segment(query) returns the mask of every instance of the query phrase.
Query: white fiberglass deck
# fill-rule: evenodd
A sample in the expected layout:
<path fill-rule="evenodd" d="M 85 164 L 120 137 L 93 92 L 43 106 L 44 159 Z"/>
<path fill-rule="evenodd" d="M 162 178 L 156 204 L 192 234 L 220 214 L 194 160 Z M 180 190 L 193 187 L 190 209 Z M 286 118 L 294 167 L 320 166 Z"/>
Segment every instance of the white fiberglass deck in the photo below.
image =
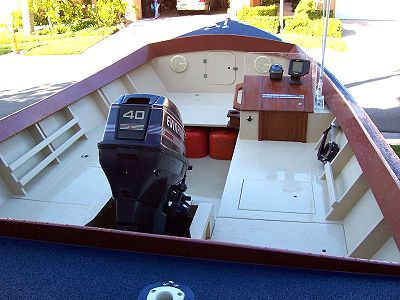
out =
<path fill-rule="evenodd" d="M 191 196 L 193 204 L 197 204 L 200 202 L 209 202 L 213 204 L 215 214 L 218 211 L 230 165 L 230 160 L 216 160 L 208 156 L 198 159 L 189 159 L 189 163 L 193 166 L 193 170 L 187 172 L 187 182 L 188 190 L 184 193 Z"/>
<path fill-rule="evenodd" d="M 185 126 L 200 126 L 223 127 L 227 126 L 228 119 L 226 115 L 229 110 L 232 109 L 232 93 L 168 93 L 167 95 L 178 107 L 182 117 Z"/>
<path fill-rule="evenodd" d="M 46 168 L 46 172 L 42 172 L 39 180 L 47 184 L 37 184 L 36 179 L 32 180 L 27 187 L 28 193 L 26 196 L 20 195 L 14 195 L 1 206 L 0 214 L 0 218 L 9 218 L 62 224 L 81 225 L 85 225 L 93 219 L 112 196 L 108 182 L 99 164 L 98 157 L 98 149 L 94 145 L 93 141 L 100 141 L 103 131 L 103 126 L 101 126 L 87 133 L 88 139 L 80 141 L 72 151 L 66 151 L 59 159 L 64 163 L 51 165 Z"/>
<path fill-rule="evenodd" d="M 324 220 L 329 209 L 328 204 L 326 185 L 320 182 L 320 176 L 323 171 L 321 163 L 317 161 L 314 149 L 315 143 L 278 142 L 274 141 L 254 141 L 238 139 L 228 175 L 220 207 L 212 236 L 213 240 L 267 247 L 341 256 L 347 256 L 344 230 L 342 224 Z"/>

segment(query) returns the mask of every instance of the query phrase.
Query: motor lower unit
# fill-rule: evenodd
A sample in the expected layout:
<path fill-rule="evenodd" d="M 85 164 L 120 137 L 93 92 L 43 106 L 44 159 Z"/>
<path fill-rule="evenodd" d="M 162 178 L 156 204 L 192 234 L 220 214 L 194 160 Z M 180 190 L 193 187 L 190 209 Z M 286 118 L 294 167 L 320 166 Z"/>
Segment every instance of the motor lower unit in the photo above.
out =
<path fill-rule="evenodd" d="M 189 164 L 185 156 L 185 135 L 181 117 L 177 107 L 166 97 L 148 94 L 131 94 L 120 97 L 111 105 L 102 142 L 98 143 L 100 164 L 109 181 L 113 196 L 116 201 L 116 221 L 119 229 L 151 233 L 164 234 L 189 237 L 190 213 L 189 197 L 184 194 L 186 188 L 185 179 Z"/>

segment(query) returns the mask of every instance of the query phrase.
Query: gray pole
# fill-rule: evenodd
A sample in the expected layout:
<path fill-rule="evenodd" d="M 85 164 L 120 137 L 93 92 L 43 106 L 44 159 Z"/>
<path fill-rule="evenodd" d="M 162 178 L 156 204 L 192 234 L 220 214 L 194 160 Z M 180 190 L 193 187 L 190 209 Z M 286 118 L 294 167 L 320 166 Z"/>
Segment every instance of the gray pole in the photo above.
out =
<path fill-rule="evenodd" d="M 318 109 L 324 109 L 324 97 L 322 93 L 323 87 L 323 79 L 324 69 L 325 55 L 326 43 L 328 27 L 329 22 L 330 8 L 331 0 L 324 0 L 325 16 L 325 23 L 323 39 L 322 50 L 321 66 L 315 96 L 314 107 Z"/>

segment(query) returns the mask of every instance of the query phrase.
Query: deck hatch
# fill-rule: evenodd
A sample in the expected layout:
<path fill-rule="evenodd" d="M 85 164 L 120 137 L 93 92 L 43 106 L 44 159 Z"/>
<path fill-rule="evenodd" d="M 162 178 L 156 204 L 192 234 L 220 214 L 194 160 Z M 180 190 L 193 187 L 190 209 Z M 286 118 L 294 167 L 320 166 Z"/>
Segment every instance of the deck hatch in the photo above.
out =
<path fill-rule="evenodd" d="M 242 210 L 250 210 L 293 213 L 308 214 L 315 214 L 314 196 L 313 195 L 312 185 L 310 182 L 288 181 L 283 181 L 259 179 L 244 179 L 240 198 L 239 209 Z"/>
<path fill-rule="evenodd" d="M 236 78 L 236 72 L 237 70 L 235 57 L 233 53 L 228 51 L 209 51 L 206 55 L 203 61 L 205 69 L 204 77 L 209 84 L 214 85 L 231 85 L 235 82 Z"/>

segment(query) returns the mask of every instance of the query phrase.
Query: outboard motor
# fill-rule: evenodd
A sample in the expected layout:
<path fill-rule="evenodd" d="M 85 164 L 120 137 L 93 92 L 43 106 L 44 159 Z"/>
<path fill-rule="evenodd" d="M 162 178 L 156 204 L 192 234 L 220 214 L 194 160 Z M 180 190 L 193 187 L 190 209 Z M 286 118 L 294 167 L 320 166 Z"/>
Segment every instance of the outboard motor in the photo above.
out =
<path fill-rule="evenodd" d="M 189 230 L 190 222 L 190 205 L 186 202 L 191 199 L 183 193 L 186 189 L 185 179 L 187 170 L 189 166 L 187 159 L 184 157 L 185 149 L 184 141 L 185 135 L 180 114 L 176 106 L 166 97 L 148 94 L 132 94 L 119 97 L 111 106 L 106 125 L 103 140 L 98 143 L 100 164 L 109 181 L 113 196 L 116 201 L 116 219 L 118 228 L 125 230 L 190 237 Z"/>

